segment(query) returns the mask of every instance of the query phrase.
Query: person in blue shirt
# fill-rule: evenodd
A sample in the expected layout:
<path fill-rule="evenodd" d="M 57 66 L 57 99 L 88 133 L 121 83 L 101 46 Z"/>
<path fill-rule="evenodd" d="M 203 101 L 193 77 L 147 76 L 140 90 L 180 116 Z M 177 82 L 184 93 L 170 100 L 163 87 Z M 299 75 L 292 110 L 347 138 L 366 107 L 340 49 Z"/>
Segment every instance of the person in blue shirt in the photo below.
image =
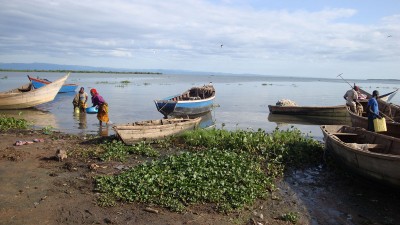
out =
<path fill-rule="evenodd" d="M 374 90 L 372 94 L 372 97 L 373 98 L 369 99 L 367 106 L 368 120 L 368 130 L 370 131 L 374 131 L 374 127 L 373 120 L 377 118 L 381 119 L 382 118 L 379 114 L 379 109 L 377 100 L 379 96 L 379 92 L 376 90 Z"/>

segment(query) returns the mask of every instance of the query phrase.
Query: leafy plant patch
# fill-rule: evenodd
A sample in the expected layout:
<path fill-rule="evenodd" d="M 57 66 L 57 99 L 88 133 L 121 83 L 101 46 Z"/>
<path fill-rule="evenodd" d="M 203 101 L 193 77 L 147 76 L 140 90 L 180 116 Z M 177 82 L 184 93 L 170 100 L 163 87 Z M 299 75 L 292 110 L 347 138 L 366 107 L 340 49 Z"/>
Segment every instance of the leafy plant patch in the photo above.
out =
<path fill-rule="evenodd" d="M 28 128 L 30 124 L 27 120 L 23 119 L 19 119 L 12 117 L 7 117 L 4 115 L 0 115 L 0 130 L 19 129 L 26 129 Z"/>
<path fill-rule="evenodd" d="M 125 145 L 123 142 L 115 140 L 111 141 L 108 141 L 100 145 L 104 150 L 103 152 L 99 154 L 100 159 L 104 161 L 114 160 L 121 161 L 125 161 L 128 156 L 128 155 L 133 154 L 143 155 L 145 156 L 154 157 L 159 155 L 159 152 L 151 147 L 151 145 L 144 142 L 141 142 L 132 146 Z"/>
<path fill-rule="evenodd" d="M 253 203 L 255 199 L 266 197 L 269 191 L 275 188 L 270 177 L 269 179 L 261 168 L 260 163 L 247 155 L 230 151 L 212 149 L 194 153 L 188 152 L 173 156 L 164 159 L 142 164 L 130 170 L 115 176 L 101 176 L 96 178 L 96 189 L 106 195 L 110 202 L 113 202 L 108 196 L 113 196 L 115 200 L 130 202 L 136 201 L 137 202 L 154 203 L 171 209 L 177 211 L 182 211 L 188 204 L 199 203 L 215 203 L 220 211 L 228 211 L 243 208 L 245 205 Z M 101 205 L 106 205 L 103 200 Z"/>

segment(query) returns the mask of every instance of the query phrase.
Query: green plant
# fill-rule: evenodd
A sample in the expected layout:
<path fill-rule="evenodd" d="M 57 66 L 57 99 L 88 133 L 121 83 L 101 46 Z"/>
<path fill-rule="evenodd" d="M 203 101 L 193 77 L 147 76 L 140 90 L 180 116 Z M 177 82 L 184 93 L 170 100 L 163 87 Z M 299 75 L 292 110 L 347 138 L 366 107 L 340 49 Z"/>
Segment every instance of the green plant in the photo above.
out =
<path fill-rule="evenodd" d="M 27 129 L 29 125 L 30 125 L 28 121 L 24 119 L 19 119 L 12 117 L 7 117 L 4 115 L 0 115 L 0 130 L 19 129 Z"/>
<path fill-rule="evenodd" d="M 230 151 L 212 149 L 206 151 L 193 153 L 187 152 L 161 160 L 154 161 L 140 165 L 130 170 L 115 176 L 101 176 L 96 178 L 96 189 L 104 194 L 113 196 L 120 201 L 133 202 L 133 201 L 158 204 L 177 211 L 183 211 L 186 205 L 196 203 L 215 203 L 220 211 L 228 211 L 243 208 L 245 205 L 253 203 L 256 198 L 264 198 L 273 187 L 271 179 L 266 177 L 260 166 L 260 164 L 245 154 L 241 154 Z"/>
<path fill-rule="evenodd" d="M 282 214 L 280 217 L 281 220 L 289 222 L 293 224 L 296 224 L 299 218 L 299 215 L 295 212 L 287 212 L 289 213 Z"/>
<path fill-rule="evenodd" d="M 107 141 L 100 145 L 104 150 L 105 151 L 100 154 L 99 155 L 100 159 L 104 161 L 114 160 L 121 161 L 125 161 L 129 154 L 137 154 L 147 156 L 154 157 L 159 155 L 159 152 L 152 148 L 151 145 L 144 142 L 141 142 L 132 146 L 125 145 L 123 142 L 115 140 L 110 141 Z"/>
<path fill-rule="evenodd" d="M 43 134 L 50 135 L 53 133 L 53 129 L 55 129 L 50 125 L 48 126 L 46 126 L 41 129 Z"/>

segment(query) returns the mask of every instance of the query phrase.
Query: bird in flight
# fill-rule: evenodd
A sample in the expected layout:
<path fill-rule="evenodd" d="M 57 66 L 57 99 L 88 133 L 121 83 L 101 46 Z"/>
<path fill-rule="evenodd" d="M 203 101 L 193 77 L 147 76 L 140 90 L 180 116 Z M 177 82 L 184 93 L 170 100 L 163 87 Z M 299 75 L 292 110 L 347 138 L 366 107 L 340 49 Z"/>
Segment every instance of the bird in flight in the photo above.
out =
<path fill-rule="evenodd" d="M 387 39 L 388 38 L 392 37 L 392 35 L 387 35 Z"/>

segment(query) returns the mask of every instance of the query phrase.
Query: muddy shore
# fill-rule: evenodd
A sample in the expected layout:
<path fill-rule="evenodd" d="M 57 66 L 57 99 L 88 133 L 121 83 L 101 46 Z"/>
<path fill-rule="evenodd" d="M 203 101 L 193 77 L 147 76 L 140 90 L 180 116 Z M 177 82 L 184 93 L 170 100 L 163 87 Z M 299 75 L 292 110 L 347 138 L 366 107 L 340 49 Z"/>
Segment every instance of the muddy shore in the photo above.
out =
<path fill-rule="evenodd" d="M 278 189 L 267 200 L 259 200 L 253 205 L 238 212 L 226 214 L 216 212 L 212 205 L 193 205 L 180 214 L 157 206 L 138 203 L 120 203 L 112 207 L 99 207 L 96 201 L 98 194 L 94 190 L 93 177 L 103 174 L 117 173 L 127 167 L 136 165 L 147 158 L 132 155 L 131 159 L 124 163 L 111 161 L 104 162 L 82 156 L 86 149 L 96 147 L 98 140 L 59 133 L 46 135 L 38 131 L 9 131 L 0 133 L 0 205 L 0 224 L 200 224 L 291 224 L 279 218 L 286 213 L 295 212 L 298 217 L 297 224 L 400 224 L 400 190 L 380 185 L 346 172 L 328 158 L 319 166 L 303 170 L 287 172 L 284 178 L 278 182 Z M 69 157 L 60 162 L 55 155 L 57 149 L 66 149 Z M 35 139 L 43 139 L 44 141 L 15 147 L 16 141 L 31 141 Z"/>

